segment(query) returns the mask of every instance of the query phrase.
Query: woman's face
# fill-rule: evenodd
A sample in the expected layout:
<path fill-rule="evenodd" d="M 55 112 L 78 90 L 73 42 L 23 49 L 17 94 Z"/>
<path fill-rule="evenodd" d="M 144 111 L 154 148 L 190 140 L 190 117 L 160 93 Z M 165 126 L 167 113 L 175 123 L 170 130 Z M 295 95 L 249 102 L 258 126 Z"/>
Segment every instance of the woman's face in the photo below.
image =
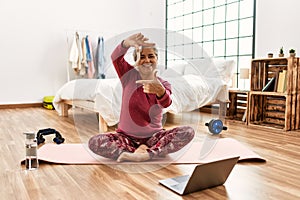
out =
<path fill-rule="evenodd" d="M 141 50 L 140 60 L 138 64 L 138 69 L 141 74 L 145 76 L 153 74 L 153 71 L 156 69 L 157 65 L 157 57 L 154 49 L 152 48 L 143 48 L 142 52 Z"/>

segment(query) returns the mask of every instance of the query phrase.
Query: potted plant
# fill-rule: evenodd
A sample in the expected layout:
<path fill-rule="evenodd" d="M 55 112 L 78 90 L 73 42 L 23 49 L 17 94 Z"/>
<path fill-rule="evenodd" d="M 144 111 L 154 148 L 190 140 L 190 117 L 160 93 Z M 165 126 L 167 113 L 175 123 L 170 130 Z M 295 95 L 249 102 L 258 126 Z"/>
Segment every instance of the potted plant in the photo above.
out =
<path fill-rule="evenodd" d="M 290 57 L 295 57 L 296 54 L 294 49 L 290 49 L 289 51 L 290 55 Z"/>
<path fill-rule="evenodd" d="M 284 57 L 284 54 L 283 47 L 281 47 L 279 53 L 279 57 Z"/>
<path fill-rule="evenodd" d="M 271 52 L 268 53 L 268 58 L 273 58 L 273 53 Z"/>

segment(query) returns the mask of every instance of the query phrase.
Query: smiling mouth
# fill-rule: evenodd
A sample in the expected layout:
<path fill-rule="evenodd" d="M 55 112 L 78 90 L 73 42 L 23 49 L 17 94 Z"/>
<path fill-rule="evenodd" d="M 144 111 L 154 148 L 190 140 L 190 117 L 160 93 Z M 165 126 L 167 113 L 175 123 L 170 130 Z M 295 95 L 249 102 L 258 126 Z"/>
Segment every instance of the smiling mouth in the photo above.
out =
<path fill-rule="evenodd" d="M 148 67 L 148 68 L 153 66 L 151 65 L 153 64 L 143 64 L 143 67 Z"/>

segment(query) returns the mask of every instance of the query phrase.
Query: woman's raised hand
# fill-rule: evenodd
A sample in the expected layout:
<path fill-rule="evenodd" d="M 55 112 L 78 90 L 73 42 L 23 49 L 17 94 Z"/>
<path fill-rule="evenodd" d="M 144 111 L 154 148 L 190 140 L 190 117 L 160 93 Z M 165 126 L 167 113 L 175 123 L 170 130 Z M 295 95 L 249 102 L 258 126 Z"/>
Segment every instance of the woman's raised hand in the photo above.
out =
<path fill-rule="evenodd" d="M 137 49 L 139 49 L 140 46 L 146 46 L 148 47 L 155 46 L 155 43 L 149 43 L 147 42 L 149 39 L 145 37 L 142 33 L 139 33 L 132 35 L 125 39 L 122 44 L 124 48 L 135 47 Z"/>

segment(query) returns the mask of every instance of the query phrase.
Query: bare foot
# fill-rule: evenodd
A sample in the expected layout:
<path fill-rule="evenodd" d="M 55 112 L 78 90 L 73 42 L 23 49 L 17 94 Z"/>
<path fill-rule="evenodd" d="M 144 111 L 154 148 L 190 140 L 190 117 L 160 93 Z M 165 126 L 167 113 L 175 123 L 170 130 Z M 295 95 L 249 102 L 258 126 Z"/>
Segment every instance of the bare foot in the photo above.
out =
<path fill-rule="evenodd" d="M 118 157 L 117 162 L 130 161 L 137 162 L 146 161 L 150 159 L 150 157 L 148 153 L 147 152 L 145 153 L 138 153 L 136 152 L 132 153 L 128 152 L 124 152 Z"/>
<path fill-rule="evenodd" d="M 134 153 L 146 153 L 148 148 L 146 145 L 143 144 L 141 145 L 136 149 Z"/>

